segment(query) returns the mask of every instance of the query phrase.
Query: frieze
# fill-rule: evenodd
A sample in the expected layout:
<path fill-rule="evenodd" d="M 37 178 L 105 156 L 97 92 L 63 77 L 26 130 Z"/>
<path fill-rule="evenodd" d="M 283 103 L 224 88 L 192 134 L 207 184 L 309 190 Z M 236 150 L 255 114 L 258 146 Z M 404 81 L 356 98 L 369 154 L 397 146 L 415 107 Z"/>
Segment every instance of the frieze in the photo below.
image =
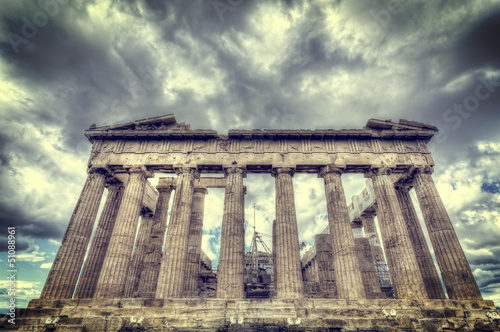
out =
<path fill-rule="evenodd" d="M 423 141 L 380 140 L 373 139 L 369 140 L 338 139 L 316 140 L 307 139 L 303 140 L 267 140 L 263 139 L 255 140 L 216 139 L 210 140 L 196 140 L 192 139 L 186 140 L 146 140 L 142 139 L 132 140 L 96 140 L 93 145 L 93 152 L 106 153 L 301 153 L 305 154 L 318 153 L 351 153 L 355 154 L 366 153 L 390 153 L 405 154 L 409 153 L 426 154 L 430 153 Z"/>
<path fill-rule="evenodd" d="M 395 148 L 397 153 L 404 153 L 406 152 L 402 142 L 400 141 L 402 140 L 395 140 L 394 143 Z"/>
<path fill-rule="evenodd" d="M 357 141 L 350 139 L 352 140 L 348 140 L 348 151 L 354 153 L 358 153 Z"/>
<path fill-rule="evenodd" d="M 335 152 L 335 141 L 332 139 L 326 139 L 328 140 L 324 140 L 325 150 L 330 153 Z"/>
<path fill-rule="evenodd" d="M 368 140 L 359 140 L 355 142 L 357 143 L 356 144 L 358 152 L 374 152 L 373 148 L 372 147 L 372 141 Z"/>
<path fill-rule="evenodd" d="M 309 140 L 302 140 L 301 142 L 302 152 L 307 153 L 311 153 L 312 151 L 311 145 L 311 141 Z"/>

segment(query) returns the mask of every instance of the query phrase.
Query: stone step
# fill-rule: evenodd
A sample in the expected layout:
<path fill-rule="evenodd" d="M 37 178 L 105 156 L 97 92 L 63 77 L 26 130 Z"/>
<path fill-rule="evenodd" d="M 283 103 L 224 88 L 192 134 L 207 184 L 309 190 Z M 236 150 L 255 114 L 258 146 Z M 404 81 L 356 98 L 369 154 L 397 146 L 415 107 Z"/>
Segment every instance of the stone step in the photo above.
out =
<path fill-rule="evenodd" d="M 400 300 L 360 300 L 354 301 L 331 299 L 265 300 L 198 300 L 180 299 L 164 301 L 157 300 L 147 303 L 142 299 L 127 300 L 59 301 L 61 302 L 31 301 L 29 309 L 18 309 L 16 326 L 7 323 L 7 318 L 0 319 L 0 330 L 45 331 L 88 331 L 177 331 L 261 331 L 267 330 L 292 331 L 354 330 L 365 331 L 374 331 L 376 326 L 378 331 L 433 331 L 456 330 L 468 331 L 480 328 L 484 331 L 500 331 L 500 320 L 493 317 L 498 312 L 490 301 L 459 301 L 437 300 L 414 301 Z M 55 308 L 42 306 L 47 304 L 59 306 Z"/>

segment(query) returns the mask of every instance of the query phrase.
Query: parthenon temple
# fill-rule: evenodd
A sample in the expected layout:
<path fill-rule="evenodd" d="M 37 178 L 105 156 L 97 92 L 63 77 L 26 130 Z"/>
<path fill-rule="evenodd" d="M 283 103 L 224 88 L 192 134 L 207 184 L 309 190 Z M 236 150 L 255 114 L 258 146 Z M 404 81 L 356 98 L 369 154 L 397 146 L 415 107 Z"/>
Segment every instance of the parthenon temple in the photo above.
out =
<path fill-rule="evenodd" d="M 85 183 L 39 299 L 32 300 L 20 319 L 35 332 L 48 327 L 58 331 L 155 331 L 240 330 L 348 331 L 426 331 L 499 329 L 499 316 L 492 301 L 483 300 L 459 240 L 432 177 L 434 162 L 427 144 L 437 131 L 435 126 L 407 120 L 397 122 L 370 119 L 362 129 L 288 130 L 229 130 L 226 136 L 212 130 L 190 129 L 189 124 L 179 123 L 171 114 L 123 124 L 98 127 L 94 124 L 84 133 L 92 145 Z M 275 183 L 275 214 L 272 229 L 272 290 L 267 298 L 249 299 L 245 285 L 245 178 L 252 173 L 268 174 Z M 293 182 L 294 173 L 316 174 L 324 182 L 328 227 L 315 237 L 315 244 L 301 256 Z M 219 262 L 216 268 L 201 248 L 206 195 L 211 188 L 224 188 L 224 204 L 221 225 Z M 363 173 L 367 187 L 348 204 L 343 188 L 342 174 Z M 156 188 L 147 180 L 161 173 Z M 415 204 L 422 211 L 423 223 L 419 221 Z"/>

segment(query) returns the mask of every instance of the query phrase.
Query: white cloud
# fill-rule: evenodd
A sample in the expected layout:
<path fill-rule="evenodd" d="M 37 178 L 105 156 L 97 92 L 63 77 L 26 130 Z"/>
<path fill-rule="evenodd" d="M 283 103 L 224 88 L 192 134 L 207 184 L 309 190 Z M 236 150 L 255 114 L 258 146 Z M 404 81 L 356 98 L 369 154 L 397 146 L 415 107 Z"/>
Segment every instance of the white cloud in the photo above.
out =
<path fill-rule="evenodd" d="M 41 291 L 42 286 L 41 282 L 33 282 L 20 280 L 16 280 L 15 285 L 15 291 L 16 307 L 19 308 L 27 307 L 28 303 L 31 299 L 39 298 Z M 0 280 L 0 290 L 2 290 L 0 297 L 0 301 L 3 303 L 9 303 L 11 297 L 7 292 L 10 288 L 10 280 Z"/>
<path fill-rule="evenodd" d="M 212 247 L 212 242 L 214 238 L 215 240 L 215 235 L 208 234 L 204 234 L 202 238 L 202 249 L 212 261 L 216 259 L 217 259 L 217 255 L 213 252 Z"/>
<path fill-rule="evenodd" d="M 43 269 L 49 269 L 51 268 L 53 263 L 51 262 L 49 263 L 44 263 L 40 265 L 40 268 Z"/>
<path fill-rule="evenodd" d="M 53 239 L 49 239 L 48 242 L 52 244 L 57 246 L 61 246 L 61 242 Z"/>
<path fill-rule="evenodd" d="M 45 252 L 39 252 L 40 249 L 38 245 L 32 244 L 30 244 L 29 248 L 26 250 L 21 251 L 16 254 L 16 263 L 22 262 L 26 262 L 33 263 L 40 262 L 45 260 Z"/>

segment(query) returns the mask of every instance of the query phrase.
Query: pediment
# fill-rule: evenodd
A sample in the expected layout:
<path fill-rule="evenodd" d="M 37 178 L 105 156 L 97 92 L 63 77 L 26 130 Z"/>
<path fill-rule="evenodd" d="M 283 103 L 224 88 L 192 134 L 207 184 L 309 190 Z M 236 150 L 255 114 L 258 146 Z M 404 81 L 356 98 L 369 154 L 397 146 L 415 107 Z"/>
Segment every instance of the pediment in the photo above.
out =
<path fill-rule="evenodd" d="M 174 115 L 172 114 L 150 118 L 139 120 L 132 122 L 121 124 L 106 126 L 96 127 L 94 123 L 89 129 L 95 131 L 120 131 L 127 130 L 140 131 L 163 130 L 179 130 L 181 131 L 190 129 L 190 125 L 184 122 L 180 123 L 177 123 Z"/>

